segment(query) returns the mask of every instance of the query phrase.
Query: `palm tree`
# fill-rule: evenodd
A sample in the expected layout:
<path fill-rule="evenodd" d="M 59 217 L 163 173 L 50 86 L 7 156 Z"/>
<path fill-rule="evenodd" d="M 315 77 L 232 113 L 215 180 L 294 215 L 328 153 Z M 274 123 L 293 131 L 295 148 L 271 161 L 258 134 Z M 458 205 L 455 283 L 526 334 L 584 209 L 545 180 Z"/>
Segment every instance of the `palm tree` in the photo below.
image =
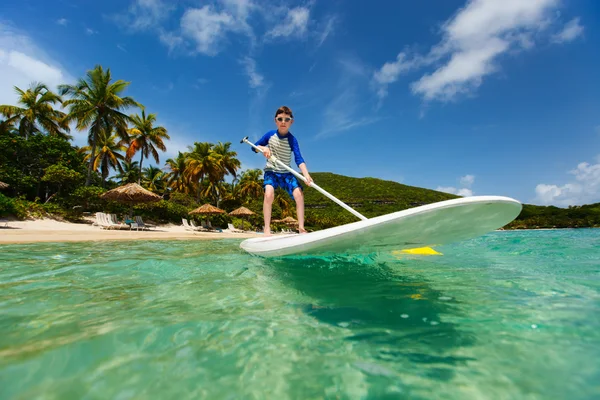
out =
<path fill-rule="evenodd" d="M 167 186 L 175 191 L 183 193 L 189 193 L 191 192 L 189 183 L 186 179 L 185 173 L 186 167 L 186 160 L 187 156 L 186 153 L 178 152 L 177 158 L 173 159 L 171 158 L 166 160 L 166 169 L 170 172 L 167 172 L 165 177 L 167 184 Z"/>
<path fill-rule="evenodd" d="M 61 97 L 48 89 L 46 85 L 34 82 L 30 86 L 30 88 L 25 91 L 15 86 L 14 88 L 19 97 L 17 103 L 22 107 L 10 105 L 0 105 L 0 114 L 3 114 L 7 119 L 3 123 L 18 125 L 18 130 L 19 134 L 27 139 L 30 136 L 43 130 L 50 135 L 60 137 L 68 140 L 73 138 L 65 132 L 70 132 L 68 123 L 65 118 L 65 113 L 54 109 L 53 106 L 63 104 Z"/>
<path fill-rule="evenodd" d="M 250 197 L 257 198 L 262 196 L 264 192 L 263 185 L 263 181 L 262 177 L 263 171 L 260 169 L 250 169 L 252 170 L 247 170 L 242 173 L 239 182 L 237 186 L 239 195 L 244 199 Z"/>
<path fill-rule="evenodd" d="M 294 209 L 292 202 L 292 200 L 289 195 L 285 190 L 279 188 L 275 190 L 274 201 L 275 204 L 279 205 L 282 211 L 282 217 L 292 216 Z"/>
<path fill-rule="evenodd" d="M 94 171 L 98 170 L 100 167 L 102 179 L 102 187 L 105 187 L 106 181 L 110 169 L 115 169 L 122 173 L 123 169 L 120 162 L 125 160 L 125 156 L 123 154 L 126 150 L 124 143 L 117 134 L 110 135 L 103 131 L 102 131 L 98 138 L 97 146 L 99 147 L 98 153 L 96 155 L 93 164 Z M 79 151 L 85 154 L 84 161 L 88 161 L 92 156 L 92 151 L 91 146 L 84 146 Z"/>
<path fill-rule="evenodd" d="M 127 123 L 131 119 L 123 111 L 130 107 L 143 107 L 131 97 L 121 97 L 122 92 L 131 84 L 122 80 L 112 81 L 110 69 L 105 70 L 99 65 L 88 71 L 85 78 L 80 78 L 75 85 L 59 85 L 60 95 L 70 95 L 71 99 L 64 101 L 64 106 L 69 107 L 69 113 L 65 119 L 66 122 L 76 121 L 78 130 L 89 130 L 88 137 L 88 142 L 91 147 L 91 155 L 86 183 L 86 187 L 90 184 L 93 167 L 93 161 L 101 132 L 114 130 L 123 140 L 129 141 L 127 130 Z"/>
<path fill-rule="evenodd" d="M 140 172 L 138 162 L 125 159 L 121 166 L 122 166 L 122 171 L 115 176 L 119 181 L 120 184 L 134 183 L 139 180 Z"/>
<path fill-rule="evenodd" d="M 14 125 L 14 119 L 10 119 L 6 120 L 0 121 L 0 135 L 10 134 L 14 133 L 18 133 L 18 131 Z"/>
<path fill-rule="evenodd" d="M 163 127 L 155 127 L 153 126 L 156 121 L 156 114 L 150 114 L 146 117 L 145 110 L 142 110 L 142 115 L 130 115 L 131 121 L 134 126 L 128 131 L 131 139 L 130 145 L 127 151 L 127 156 L 130 160 L 134 156 L 136 152 L 140 151 L 141 155 L 139 165 L 142 170 L 143 159 L 151 154 L 156 162 L 159 163 L 159 156 L 156 148 L 165 152 L 166 148 L 163 139 L 170 139 L 166 129 Z"/>
<path fill-rule="evenodd" d="M 220 155 L 216 153 L 212 150 L 213 144 L 206 142 L 195 142 L 193 147 L 189 145 L 189 151 L 186 162 L 187 166 L 185 172 L 186 180 L 196 185 L 197 197 L 198 201 L 200 198 L 200 192 L 204 182 L 204 178 L 208 177 L 210 181 L 219 181 L 224 174 L 223 169 L 220 163 Z"/>
<path fill-rule="evenodd" d="M 241 167 L 241 163 L 236 157 L 238 153 L 234 151 L 230 151 L 231 142 L 221 143 L 219 140 L 218 144 L 213 147 L 213 151 L 221 157 L 219 161 L 223 170 L 225 173 L 223 175 L 230 173 L 235 179 L 237 170 Z M 223 177 L 220 179 L 224 179 L 224 175 Z"/>
<path fill-rule="evenodd" d="M 214 202 L 217 207 L 219 207 L 221 201 L 227 197 L 227 189 L 224 182 L 219 180 L 213 180 L 209 179 L 204 181 L 200 194 L 202 197 L 211 198 Z"/>
<path fill-rule="evenodd" d="M 142 178 L 143 186 L 149 190 L 156 193 L 162 193 L 164 188 L 164 181 L 163 181 L 165 174 L 161 169 L 154 166 L 150 166 L 143 169 L 142 174 Z"/>

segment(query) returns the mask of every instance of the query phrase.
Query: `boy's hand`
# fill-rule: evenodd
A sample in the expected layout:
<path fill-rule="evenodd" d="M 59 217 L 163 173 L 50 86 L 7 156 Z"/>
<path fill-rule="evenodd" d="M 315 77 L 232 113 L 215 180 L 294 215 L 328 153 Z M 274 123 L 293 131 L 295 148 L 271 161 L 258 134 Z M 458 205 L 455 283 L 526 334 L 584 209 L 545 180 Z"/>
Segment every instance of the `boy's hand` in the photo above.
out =
<path fill-rule="evenodd" d="M 313 181 L 309 174 L 307 173 L 305 174 L 304 175 L 304 176 L 306 180 L 307 181 L 305 181 L 308 186 L 310 186 L 313 182 Z"/>
<path fill-rule="evenodd" d="M 271 152 L 269 148 L 269 147 L 264 146 L 260 146 L 260 147 L 263 151 L 263 153 L 262 153 L 267 159 L 271 157 Z"/>

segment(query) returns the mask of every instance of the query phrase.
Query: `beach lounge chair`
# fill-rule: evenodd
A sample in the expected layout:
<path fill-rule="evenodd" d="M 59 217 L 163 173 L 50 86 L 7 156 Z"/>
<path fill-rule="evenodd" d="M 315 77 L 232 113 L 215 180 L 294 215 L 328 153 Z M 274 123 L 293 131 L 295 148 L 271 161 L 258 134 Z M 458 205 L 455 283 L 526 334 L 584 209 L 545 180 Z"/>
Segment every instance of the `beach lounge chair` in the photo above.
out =
<path fill-rule="evenodd" d="M 8 227 L 8 222 L 10 222 L 6 219 L 2 218 L 1 220 L 0 218 L 0 224 L 3 224 L 4 227 Z"/>
<path fill-rule="evenodd" d="M 137 224 L 139 228 L 143 229 L 147 229 L 154 228 L 154 226 L 149 224 L 145 224 L 141 216 L 134 216 L 134 219 Z"/>
<path fill-rule="evenodd" d="M 112 227 L 112 223 L 109 220 L 107 214 L 101 212 L 97 212 L 96 215 L 96 224 L 102 228 L 103 229 L 109 229 Z"/>
<path fill-rule="evenodd" d="M 118 222 L 118 219 L 116 214 L 108 214 L 109 218 L 110 223 L 111 221 L 111 226 L 115 228 L 116 229 L 123 229 L 121 228 L 127 229 L 131 229 L 131 227 L 129 224 L 121 223 Z"/>
<path fill-rule="evenodd" d="M 197 231 L 199 231 L 208 230 L 205 227 L 196 225 L 194 221 L 195 220 L 190 219 L 190 224 L 193 229 Z"/>
<path fill-rule="evenodd" d="M 245 232 L 242 230 L 234 227 L 236 226 L 232 225 L 234 224 L 228 223 L 228 228 L 230 232 L 240 233 Z"/>
<path fill-rule="evenodd" d="M 183 218 L 182 217 L 182 222 L 185 229 L 186 230 L 196 231 L 200 230 L 200 228 L 194 225 L 193 220 L 191 220 L 191 224 L 187 219 Z"/>

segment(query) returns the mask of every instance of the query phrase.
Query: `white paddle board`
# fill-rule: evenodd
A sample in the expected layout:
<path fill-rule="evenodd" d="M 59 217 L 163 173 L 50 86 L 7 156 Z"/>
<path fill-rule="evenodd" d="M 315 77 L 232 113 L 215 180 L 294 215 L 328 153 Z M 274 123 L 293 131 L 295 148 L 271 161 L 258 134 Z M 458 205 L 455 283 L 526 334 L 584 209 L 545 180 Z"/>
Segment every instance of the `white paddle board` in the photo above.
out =
<path fill-rule="evenodd" d="M 502 227 L 514 220 L 520 214 L 522 207 L 521 203 L 511 198 L 499 196 L 475 196 L 444 201 L 409 209 L 323 230 L 305 234 L 277 235 L 247 239 L 240 244 L 241 248 L 251 254 L 264 257 L 277 257 L 293 255 L 333 255 L 344 254 L 355 255 L 412 248 L 436 246 L 478 237 Z"/>

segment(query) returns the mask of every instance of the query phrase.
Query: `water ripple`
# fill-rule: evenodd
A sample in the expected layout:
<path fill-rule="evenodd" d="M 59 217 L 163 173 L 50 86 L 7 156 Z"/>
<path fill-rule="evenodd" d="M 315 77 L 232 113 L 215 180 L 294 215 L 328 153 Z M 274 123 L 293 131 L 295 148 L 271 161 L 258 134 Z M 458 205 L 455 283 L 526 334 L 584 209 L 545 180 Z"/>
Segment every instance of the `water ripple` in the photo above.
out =
<path fill-rule="evenodd" d="M 3 246 L 0 268 L 0 398 L 182 398 L 432 398 L 444 393 L 446 398 L 592 398 L 600 396 L 598 385 L 600 346 L 600 230 L 495 232 L 478 239 L 439 249 L 445 256 L 399 258 L 391 254 L 330 258 L 304 257 L 267 260 L 249 256 L 238 250 L 239 240 L 66 243 Z"/>

